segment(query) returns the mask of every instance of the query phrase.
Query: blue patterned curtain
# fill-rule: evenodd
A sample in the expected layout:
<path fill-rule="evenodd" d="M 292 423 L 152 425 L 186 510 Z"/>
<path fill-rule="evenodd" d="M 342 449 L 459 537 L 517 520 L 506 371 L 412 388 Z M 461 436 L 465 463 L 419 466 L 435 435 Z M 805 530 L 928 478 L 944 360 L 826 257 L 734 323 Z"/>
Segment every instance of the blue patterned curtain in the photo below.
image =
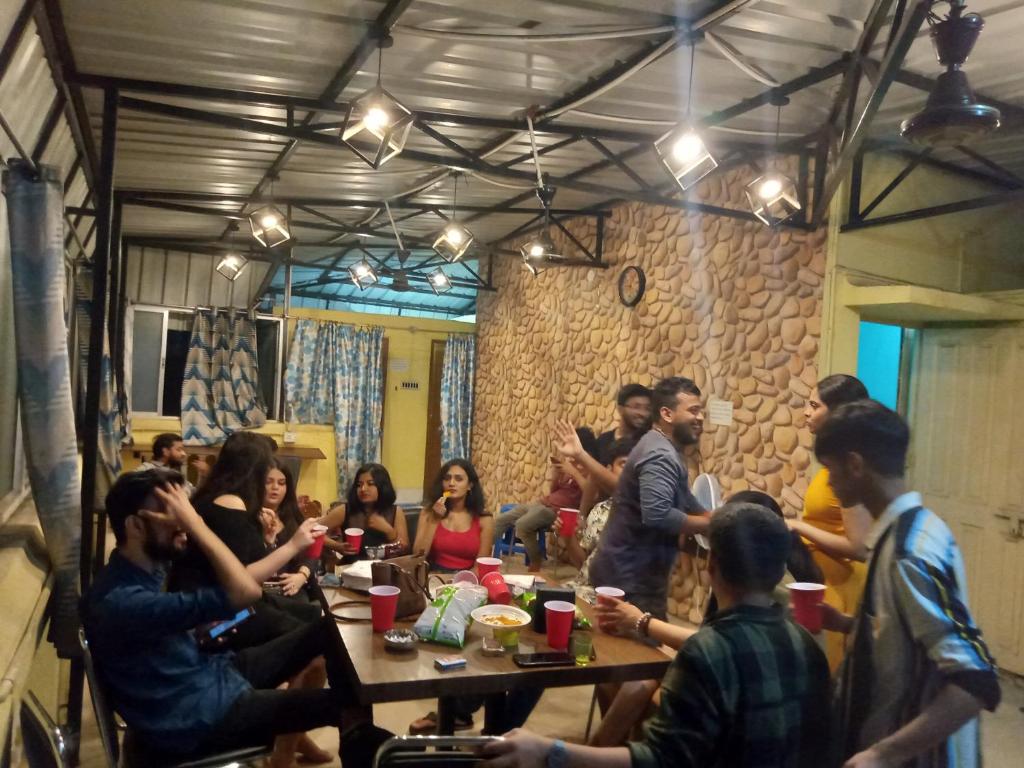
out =
<path fill-rule="evenodd" d="M 181 416 L 183 441 L 187 445 L 214 445 L 222 443 L 230 434 L 242 429 L 262 426 L 266 421 L 266 409 L 259 390 L 255 326 L 248 314 L 214 310 L 197 312 L 194 320 L 182 389 Z"/>
<path fill-rule="evenodd" d="M 77 656 L 78 588 L 81 519 L 81 496 L 64 303 L 65 273 L 63 250 L 63 191 L 60 168 L 42 165 L 36 179 L 20 161 L 13 161 L 3 178 L 8 210 L 19 398 L 24 446 L 33 496 L 54 573 L 51 636 L 60 656 Z"/>
<path fill-rule="evenodd" d="M 448 335 L 445 350 L 441 383 L 441 462 L 460 457 L 469 458 L 474 392 L 475 350 L 475 337 L 467 335 Z"/>
<path fill-rule="evenodd" d="M 298 319 L 290 351 L 286 374 L 286 402 L 291 418 L 301 423 L 330 423 L 334 425 L 338 482 L 339 489 L 346 488 L 359 465 L 379 458 L 383 381 L 381 356 L 384 333 L 381 327 L 361 328 L 337 323 Z"/>
<path fill-rule="evenodd" d="M 98 463 L 95 488 L 95 504 L 97 508 L 103 507 L 107 493 L 122 469 L 121 446 L 127 434 L 126 403 L 118 400 L 108 334 L 103 332 L 103 353 L 101 361 L 101 384 L 99 408 L 99 434 Z M 79 274 L 75 284 L 75 308 L 79 342 L 77 352 L 79 359 L 81 382 L 87 381 L 89 339 L 92 320 L 92 275 Z M 81 408 L 84 414 L 84 403 L 85 385 L 79 388 L 82 395 Z"/>

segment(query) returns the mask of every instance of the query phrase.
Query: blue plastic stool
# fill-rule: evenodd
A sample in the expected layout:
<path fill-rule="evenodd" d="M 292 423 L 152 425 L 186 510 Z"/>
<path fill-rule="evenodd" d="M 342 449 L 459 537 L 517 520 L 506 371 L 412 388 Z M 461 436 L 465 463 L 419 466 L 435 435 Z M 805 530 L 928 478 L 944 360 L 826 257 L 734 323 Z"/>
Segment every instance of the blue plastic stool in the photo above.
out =
<path fill-rule="evenodd" d="M 513 526 L 505 531 L 501 538 L 495 541 L 492 553 L 494 557 L 516 554 L 523 554 L 526 566 L 530 563 L 525 547 L 515 535 L 515 527 Z M 551 528 L 544 528 L 539 531 L 539 541 L 542 558 L 546 558 L 546 534 Z M 520 505 L 514 503 L 502 504 L 498 514 L 503 514 Z"/>

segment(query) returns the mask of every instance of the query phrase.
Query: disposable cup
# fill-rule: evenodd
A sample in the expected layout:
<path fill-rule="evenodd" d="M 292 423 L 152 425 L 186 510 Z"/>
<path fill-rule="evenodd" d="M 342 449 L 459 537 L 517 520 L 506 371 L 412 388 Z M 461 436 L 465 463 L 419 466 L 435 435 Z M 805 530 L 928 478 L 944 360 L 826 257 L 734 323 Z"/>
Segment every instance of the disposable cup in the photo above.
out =
<path fill-rule="evenodd" d="M 612 601 L 601 598 L 615 598 L 621 600 L 625 598 L 625 592 L 621 588 L 606 586 L 600 586 L 595 589 L 597 596 L 598 603 L 604 605 L 611 605 Z"/>
<path fill-rule="evenodd" d="M 560 508 L 558 511 L 558 516 L 561 522 L 559 536 L 564 537 L 570 537 L 574 535 L 579 521 L 579 517 L 580 513 L 578 509 L 568 508 Z"/>
<path fill-rule="evenodd" d="M 370 596 L 372 628 L 374 632 L 379 633 L 393 628 L 400 589 L 394 586 L 386 585 L 382 586 L 374 586 L 369 589 Z"/>
<path fill-rule="evenodd" d="M 487 589 L 488 595 L 488 602 L 507 605 L 511 603 L 512 597 L 508 585 L 503 577 L 500 573 L 492 571 L 484 576 L 480 582 Z"/>
<path fill-rule="evenodd" d="M 315 536 L 314 540 L 307 549 L 306 554 L 306 559 L 319 559 L 322 553 L 327 527 L 322 525 L 316 525 L 311 528 L 311 533 Z"/>
<path fill-rule="evenodd" d="M 567 651 L 569 642 L 569 637 L 575 613 L 575 605 L 566 601 L 554 600 L 545 603 L 547 638 L 549 647 L 557 651 Z"/>
<path fill-rule="evenodd" d="M 812 633 L 820 632 L 822 627 L 822 603 L 825 592 L 825 586 L 821 584 L 804 582 L 795 582 L 787 585 L 789 591 L 794 619 Z"/>
<path fill-rule="evenodd" d="M 478 578 L 472 571 L 464 570 L 458 572 L 453 576 L 452 583 L 457 584 L 466 583 L 474 585 L 480 584 Z"/>
<path fill-rule="evenodd" d="M 344 531 L 346 543 L 352 546 L 355 550 L 359 551 L 361 548 L 361 544 L 364 530 L 360 528 L 348 528 Z"/>
<path fill-rule="evenodd" d="M 478 578 L 481 579 L 489 573 L 501 571 L 502 562 L 499 558 L 487 557 L 478 557 L 476 560 L 476 569 Z"/>

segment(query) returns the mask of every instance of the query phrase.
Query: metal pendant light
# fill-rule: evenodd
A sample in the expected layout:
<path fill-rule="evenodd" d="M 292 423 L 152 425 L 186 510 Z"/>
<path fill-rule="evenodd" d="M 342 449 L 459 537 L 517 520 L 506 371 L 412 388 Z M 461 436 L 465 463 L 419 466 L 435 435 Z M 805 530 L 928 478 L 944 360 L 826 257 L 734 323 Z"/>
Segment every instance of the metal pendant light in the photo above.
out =
<path fill-rule="evenodd" d="M 769 170 L 745 186 L 745 193 L 754 215 L 768 226 L 775 226 L 782 223 L 801 210 L 801 206 L 793 180 L 781 172 Z M 777 117 L 775 141 L 777 147 L 780 131 L 781 107 L 789 102 L 786 97 L 780 97 L 772 102 L 777 108 Z"/>
<path fill-rule="evenodd" d="M 717 162 L 706 146 L 703 139 L 693 124 L 691 116 L 695 54 L 695 45 L 691 43 L 689 83 L 687 98 L 686 118 L 684 122 L 655 141 L 655 148 L 662 163 L 684 192 L 717 167 Z"/>
<path fill-rule="evenodd" d="M 456 219 L 457 188 L 458 174 L 454 174 L 454 181 L 452 215 L 448 224 L 434 242 L 432 247 L 442 258 L 451 263 L 458 261 L 465 253 L 474 240 L 472 233 L 465 227 L 459 224 Z"/>
<path fill-rule="evenodd" d="M 231 253 L 224 256 L 218 263 L 214 269 L 222 275 L 232 281 L 236 280 L 244 270 L 248 264 L 248 260 L 240 254 Z"/>
<path fill-rule="evenodd" d="M 550 208 L 557 190 L 545 184 L 541 170 L 536 145 L 532 117 L 528 114 L 527 119 L 537 178 L 537 186 L 536 193 L 543 209 L 544 223 L 543 228 L 532 238 L 520 247 L 525 267 L 534 277 L 538 276 L 543 270 L 544 265 L 561 260 L 563 256 L 559 253 L 548 231 L 550 227 Z"/>
<path fill-rule="evenodd" d="M 375 86 L 349 102 L 340 135 L 341 141 L 372 168 L 376 169 L 402 152 L 414 121 L 413 113 L 381 85 L 382 50 L 394 43 L 388 35 L 379 42 L 379 50 L 377 82 Z"/>
<path fill-rule="evenodd" d="M 373 285 L 379 281 L 379 277 L 377 273 L 366 259 L 362 259 L 348 268 L 351 280 L 361 290 Z"/>
<path fill-rule="evenodd" d="M 290 228 L 290 223 L 287 217 L 273 202 L 273 178 L 271 178 L 271 187 L 270 202 L 254 210 L 248 214 L 248 218 L 253 236 L 264 248 L 273 248 L 286 242 L 291 239 Z"/>

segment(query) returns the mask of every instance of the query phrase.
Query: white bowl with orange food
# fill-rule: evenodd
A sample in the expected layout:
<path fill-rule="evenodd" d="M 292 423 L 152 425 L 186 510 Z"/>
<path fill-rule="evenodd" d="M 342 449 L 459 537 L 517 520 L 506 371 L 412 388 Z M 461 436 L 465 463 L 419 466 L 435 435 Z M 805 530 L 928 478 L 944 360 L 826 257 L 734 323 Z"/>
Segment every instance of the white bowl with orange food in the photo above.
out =
<path fill-rule="evenodd" d="M 525 611 L 515 606 L 493 604 L 481 606 L 472 611 L 471 615 L 474 621 L 484 627 L 492 630 L 495 638 L 507 649 L 515 648 L 518 644 L 520 630 L 531 623 L 532 619 L 531 615 Z"/>

